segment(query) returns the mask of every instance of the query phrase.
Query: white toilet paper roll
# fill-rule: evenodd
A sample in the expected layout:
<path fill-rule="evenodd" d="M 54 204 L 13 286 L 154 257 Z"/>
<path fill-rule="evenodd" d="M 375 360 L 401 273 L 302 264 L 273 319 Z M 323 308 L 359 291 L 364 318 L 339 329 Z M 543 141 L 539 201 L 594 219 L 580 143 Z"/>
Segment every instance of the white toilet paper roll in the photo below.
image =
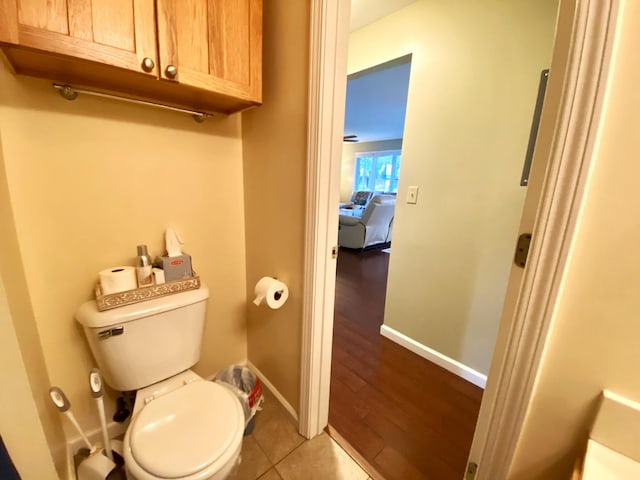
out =
<path fill-rule="evenodd" d="M 123 266 L 119 267 L 115 267 L 103 270 L 99 272 L 99 278 L 102 294 L 105 295 L 129 290 L 137 289 L 137 280 L 135 268 L 131 266 Z"/>
<path fill-rule="evenodd" d="M 257 283 L 254 290 L 256 297 L 253 302 L 255 305 L 260 306 L 264 301 L 269 308 L 276 309 L 282 307 L 287 300 L 289 294 L 288 287 L 283 282 L 271 277 L 262 277 Z"/>
<path fill-rule="evenodd" d="M 154 282 L 156 285 L 165 283 L 165 277 L 164 270 L 157 268 L 153 267 L 155 268 L 152 268 L 153 278 L 154 276 Z"/>

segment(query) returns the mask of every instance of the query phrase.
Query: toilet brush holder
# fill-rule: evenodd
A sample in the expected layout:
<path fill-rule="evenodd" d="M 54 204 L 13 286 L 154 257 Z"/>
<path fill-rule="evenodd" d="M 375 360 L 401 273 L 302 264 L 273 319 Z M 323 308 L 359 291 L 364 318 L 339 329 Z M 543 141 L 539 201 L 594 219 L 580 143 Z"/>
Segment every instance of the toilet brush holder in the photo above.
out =
<path fill-rule="evenodd" d="M 122 440 L 111 440 L 111 448 L 114 458 L 114 462 L 108 458 L 104 449 L 100 448 L 79 463 L 76 470 L 77 474 L 77 480 L 104 480 L 108 478 L 121 479 L 125 479 L 124 472 L 117 474 L 114 471 L 124 469 L 124 446 Z"/>
<path fill-rule="evenodd" d="M 108 458 L 104 453 L 104 449 L 100 448 L 95 452 L 82 460 L 77 469 L 77 480 L 106 480 L 109 474 L 117 467 L 116 463 Z"/>

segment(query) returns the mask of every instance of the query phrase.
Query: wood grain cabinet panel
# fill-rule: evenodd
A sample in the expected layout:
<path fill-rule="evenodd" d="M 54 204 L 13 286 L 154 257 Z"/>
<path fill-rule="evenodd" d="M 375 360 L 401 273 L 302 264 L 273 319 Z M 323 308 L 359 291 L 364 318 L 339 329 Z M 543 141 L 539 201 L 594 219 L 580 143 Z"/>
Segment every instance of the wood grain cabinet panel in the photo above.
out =
<path fill-rule="evenodd" d="M 260 104 L 262 95 L 261 82 L 262 60 L 262 0 L 157 0 L 159 59 L 162 79 L 209 91 L 221 92 Z"/>
<path fill-rule="evenodd" d="M 77 58 L 151 75 L 157 77 L 157 53 L 156 49 L 154 0 L 0 0 L 0 43 L 18 46 Z M 155 67 L 147 72 L 142 69 L 142 62 L 145 57 L 152 58 Z"/>
<path fill-rule="evenodd" d="M 204 111 L 231 113 L 261 104 L 262 98 L 262 0 L 0 0 L 0 48 L 16 73 L 41 77 L 135 98 Z"/>

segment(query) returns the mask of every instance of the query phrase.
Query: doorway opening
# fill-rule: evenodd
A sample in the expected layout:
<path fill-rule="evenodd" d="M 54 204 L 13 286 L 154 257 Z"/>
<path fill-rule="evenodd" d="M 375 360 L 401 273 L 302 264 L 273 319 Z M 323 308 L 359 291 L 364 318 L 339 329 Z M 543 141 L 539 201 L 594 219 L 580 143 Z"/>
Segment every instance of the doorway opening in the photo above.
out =
<path fill-rule="evenodd" d="M 411 66 L 411 55 L 406 55 L 349 75 L 347 81 L 345 116 L 341 170 L 338 239 L 338 246 L 342 249 L 365 251 L 383 249 L 388 254 L 392 238 L 393 224 L 402 158 L 402 145 Z"/>
<path fill-rule="evenodd" d="M 383 478 L 461 478 L 464 472 L 500 318 L 526 189 L 519 185 L 535 103 L 540 71 L 550 65 L 558 3 L 547 1 L 547 7 L 505 5 L 503 12 L 455 11 L 423 1 L 409 5 L 350 34 L 349 70 L 371 66 L 371 62 L 392 50 L 412 53 L 412 73 L 405 133 L 402 146 L 402 174 L 398 180 L 391 255 L 387 258 L 389 283 L 373 276 L 386 270 L 378 252 L 340 251 L 337 270 L 329 425 Z M 420 23 L 420 35 L 412 37 L 412 22 Z M 445 26 L 435 20 L 449 18 Z M 345 138 L 358 133 L 345 130 Z"/>

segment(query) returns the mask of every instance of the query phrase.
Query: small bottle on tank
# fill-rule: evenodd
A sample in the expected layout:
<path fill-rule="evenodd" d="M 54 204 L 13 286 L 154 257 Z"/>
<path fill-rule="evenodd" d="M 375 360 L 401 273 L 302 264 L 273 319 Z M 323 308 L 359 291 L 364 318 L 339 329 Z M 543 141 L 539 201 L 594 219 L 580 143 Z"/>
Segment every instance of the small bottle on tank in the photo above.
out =
<path fill-rule="evenodd" d="M 137 249 L 136 268 L 138 288 L 153 285 L 152 265 L 152 261 L 147 251 L 147 245 L 138 245 Z"/>

